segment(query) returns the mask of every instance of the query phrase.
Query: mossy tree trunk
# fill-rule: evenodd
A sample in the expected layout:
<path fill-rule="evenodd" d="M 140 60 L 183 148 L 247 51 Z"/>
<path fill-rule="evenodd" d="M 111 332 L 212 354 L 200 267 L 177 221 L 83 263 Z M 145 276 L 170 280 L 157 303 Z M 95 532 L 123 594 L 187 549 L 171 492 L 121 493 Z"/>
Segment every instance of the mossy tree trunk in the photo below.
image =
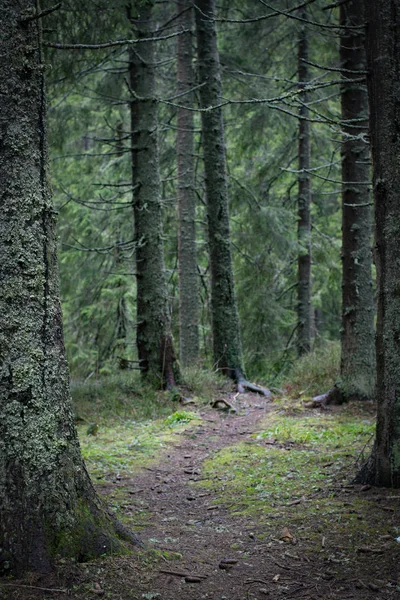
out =
<path fill-rule="evenodd" d="M 137 345 L 141 371 L 159 385 L 174 386 L 175 380 L 176 365 L 170 328 L 170 320 L 164 262 L 161 200 L 159 166 L 157 109 L 155 81 L 155 42 L 144 41 L 130 49 L 130 61 L 132 164 L 134 221 L 136 248 L 137 314 Z M 153 2 L 147 2 L 138 8 L 138 14 L 133 14 L 131 19 L 137 39 L 152 38 L 152 14 Z"/>
<path fill-rule="evenodd" d="M 34 0 L 4 0 L 1 5 L 0 34 L 0 210 L 0 548 L 0 574 L 17 574 L 29 571 L 47 572 L 51 570 L 56 555 L 85 559 L 121 549 L 116 526 L 95 493 L 81 457 L 69 392 L 69 380 L 64 348 L 57 265 L 55 233 L 55 217 L 49 192 L 45 119 L 44 67 L 41 54 L 40 19 L 33 19 L 38 7 Z"/>
<path fill-rule="evenodd" d="M 235 294 L 231 250 L 228 202 L 228 193 L 223 121 L 221 108 L 201 112 L 207 206 L 208 230 L 211 275 L 211 303 L 214 359 L 216 368 L 235 379 L 240 378 L 243 371 L 239 321 Z M 215 19 L 215 0 L 196 0 L 196 23 L 201 109 L 217 106 L 221 101 L 221 88 L 220 67 Z"/>
<path fill-rule="evenodd" d="M 199 281 L 197 269 L 196 230 L 196 203 L 194 187 L 194 136 L 193 129 L 194 125 L 193 112 L 184 108 L 178 108 L 177 117 L 178 130 L 177 135 L 178 189 L 178 247 L 179 269 L 179 311 L 180 333 L 180 356 L 182 365 L 195 364 L 199 358 L 199 344 L 198 311 Z M 190 31 L 178 37 L 177 44 L 177 88 L 178 94 L 184 94 L 178 99 L 181 106 L 193 107 L 193 93 L 188 91 L 193 88 L 194 83 L 193 68 L 193 0 L 178 0 L 178 13 L 182 13 L 179 26 Z"/>
<path fill-rule="evenodd" d="M 377 417 L 376 438 L 372 455 L 357 480 L 377 485 L 400 488 L 400 265 L 399 254 L 400 232 L 400 71 L 400 0 L 366 0 L 368 88 L 370 113 L 370 130 L 372 149 L 374 199 L 375 203 L 377 289 L 378 304 L 376 348 L 377 366 Z"/>
<path fill-rule="evenodd" d="M 299 172 L 298 183 L 298 275 L 297 296 L 297 346 L 299 355 L 309 352 L 311 348 L 312 319 L 311 314 L 311 188 L 310 172 L 311 162 L 311 127 L 309 119 L 308 96 L 307 91 L 303 90 L 299 96 L 301 103 L 299 111 L 298 153 L 298 168 Z M 301 91 L 308 82 L 309 75 L 308 70 L 309 48 L 307 27 L 303 22 L 300 27 L 300 35 L 298 43 L 298 86 Z M 307 9 L 302 9 L 300 15 L 302 19 L 307 19 Z"/>
<path fill-rule="evenodd" d="M 364 13 L 363 0 L 351 0 L 340 6 L 340 23 L 343 28 L 341 36 L 340 53 L 342 71 L 341 101 L 343 138 L 342 147 L 342 325 L 341 338 L 341 373 L 338 387 L 344 399 L 373 399 L 375 392 L 375 363 L 374 302 L 372 282 L 372 212 L 368 181 L 370 177 L 370 152 L 364 137 L 368 127 L 368 98 L 366 84 L 352 81 L 361 78 L 366 69 L 365 36 L 362 26 L 364 22 Z"/>

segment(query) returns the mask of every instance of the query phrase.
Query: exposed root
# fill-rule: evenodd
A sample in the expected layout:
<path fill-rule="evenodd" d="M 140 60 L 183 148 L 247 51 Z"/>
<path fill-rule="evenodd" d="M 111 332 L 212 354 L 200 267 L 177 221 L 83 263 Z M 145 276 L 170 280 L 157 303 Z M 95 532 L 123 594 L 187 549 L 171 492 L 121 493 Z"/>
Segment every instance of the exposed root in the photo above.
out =
<path fill-rule="evenodd" d="M 235 382 L 237 386 L 237 393 L 244 393 L 247 391 L 260 394 L 265 397 L 269 400 L 272 400 L 272 394 L 270 390 L 252 383 L 246 380 L 242 372 L 239 368 L 235 368 L 227 371 L 226 374 L 230 376 Z"/>
<path fill-rule="evenodd" d="M 360 484 L 368 484 L 375 485 L 377 484 L 376 479 L 376 462 L 374 449 L 367 460 L 363 465 L 351 483 Z"/>
<path fill-rule="evenodd" d="M 237 412 L 233 405 L 224 399 L 217 399 L 211 403 L 211 407 L 213 408 L 225 410 L 229 410 L 233 412 Z"/>
<path fill-rule="evenodd" d="M 237 379 L 237 393 L 244 393 L 247 391 L 260 394 L 268 399 L 268 400 L 272 400 L 272 394 L 270 390 L 266 388 L 256 385 L 250 382 L 243 378 Z"/>
<path fill-rule="evenodd" d="M 324 408 L 330 405 L 339 405 L 343 403 L 344 399 L 343 394 L 337 386 L 335 386 L 329 390 L 325 393 L 314 397 L 310 403 L 306 403 L 308 408 Z"/>
<path fill-rule="evenodd" d="M 143 541 L 134 533 L 124 525 L 117 519 L 113 513 L 109 512 L 109 515 L 113 524 L 114 529 L 120 539 L 124 541 L 128 542 L 134 546 L 137 546 L 141 548 L 145 548 L 146 547 Z"/>

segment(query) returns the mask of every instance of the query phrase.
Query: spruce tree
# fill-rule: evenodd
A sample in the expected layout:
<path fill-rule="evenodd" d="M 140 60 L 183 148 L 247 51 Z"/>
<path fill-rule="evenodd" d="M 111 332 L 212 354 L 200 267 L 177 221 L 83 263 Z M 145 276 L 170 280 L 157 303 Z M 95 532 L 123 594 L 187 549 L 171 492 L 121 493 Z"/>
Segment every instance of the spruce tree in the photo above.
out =
<path fill-rule="evenodd" d="M 376 439 L 371 455 L 358 477 L 358 481 L 388 487 L 400 488 L 400 336 L 400 295 L 399 291 L 400 273 L 399 248 L 400 232 L 400 138 L 398 134 L 400 127 L 400 105 L 398 100 L 400 92 L 400 40 L 398 33 L 400 26 L 400 0 L 366 0 L 367 45 L 368 91 L 370 114 L 370 129 L 373 169 L 373 182 L 375 214 L 377 285 L 377 332 L 376 336 L 377 382 L 376 390 L 377 414 Z"/>
<path fill-rule="evenodd" d="M 45 110 L 44 66 L 41 48 L 40 16 L 34 0 L 7 0 L 2 3 L 2 17 L 0 21 L 0 132 L 0 194 L 2 209 L 0 218 L 0 382 L 0 574 L 17 574 L 27 571 L 49 572 L 57 555 L 83 560 L 124 549 L 119 535 L 136 540 L 111 518 L 95 492 L 81 457 L 69 392 L 68 370 L 65 357 L 59 290 L 55 229 L 55 215 L 50 198 Z"/>

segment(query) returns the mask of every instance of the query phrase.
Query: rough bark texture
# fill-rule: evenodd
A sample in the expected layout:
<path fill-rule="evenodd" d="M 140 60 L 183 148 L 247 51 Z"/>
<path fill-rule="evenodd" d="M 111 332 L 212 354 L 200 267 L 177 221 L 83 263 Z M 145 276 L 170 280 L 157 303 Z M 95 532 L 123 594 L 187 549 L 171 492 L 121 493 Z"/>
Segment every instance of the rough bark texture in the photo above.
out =
<path fill-rule="evenodd" d="M 375 206 L 377 286 L 378 304 L 376 352 L 377 356 L 377 424 L 375 445 L 370 459 L 359 476 L 359 480 L 383 486 L 400 487 L 400 270 L 399 251 L 400 229 L 400 78 L 400 0 L 366 0 L 368 85 L 373 166 L 373 183 Z"/>
<path fill-rule="evenodd" d="M 211 302 L 214 358 L 216 367 L 235 379 L 243 370 L 238 314 L 234 287 L 229 222 L 228 197 L 223 121 L 221 108 L 201 112 L 202 123 L 208 226 L 211 274 Z M 201 107 L 206 108 L 218 105 L 221 100 L 221 90 L 220 67 L 217 40 L 216 25 L 214 20 L 215 6 L 214 0 L 198 0 L 195 5 L 201 10 L 196 10 L 196 22 L 199 74 Z"/>
<path fill-rule="evenodd" d="M 342 30 L 340 53 L 342 68 L 352 72 L 342 74 L 341 103 L 344 136 L 342 146 L 342 309 L 341 354 L 341 374 L 338 386 L 345 398 L 373 399 L 375 392 L 375 364 L 374 303 L 371 266 L 372 260 L 372 211 L 368 183 L 370 176 L 370 155 L 369 148 L 363 136 L 368 126 L 368 98 L 366 84 L 350 82 L 358 76 L 354 72 L 366 70 L 366 60 L 363 30 L 350 29 Z M 340 6 L 340 21 L 342 26 L 361 26 L 364 22 L 363 0 L 352 0 Z"/>
<path fill-rule="evenodd" d="M 132 167 L 134 194 L 134 220 L 136 248 L 137 300 L 137 341 L 140 366 L 143 374 L 148 375 L 160 385 L 172 386 L 173 360 L 172 345 L 164 262 L 158 147 L 157 116 L 157 103 L 155 97 L 154 46 L 152 42 L 137 43 L 130 51 L 130 80 L 132 96 L 131 106 L 132 156 Z M 147 2 L 140 10 L 140 14 L 133 21 L 136 35 L 138 39 L 151 37 L 151 24 L 152 2 Z"/>
<path fill-rule="evenodd" d="M 122 548 L 114 524 L 95 493 L 81 458 L 69 393 L 68 372 L 64 349 L 57 266 L 55 235 L 55 216 L 51 203 L 48 179 L 45 115 L 44 78 L 41 50 L 39 20 L 25 20 L 37 12 L 35 0 L 2 0 L 0 26 L 0 217 L 0 554 L 0 573 L 21 573 L 28 570 L 45 572 L 51 570 L 55 555 L 85 559 Z"/>
<path fill-rule="evenodd" d="M 299 126 L 298 149 L 298 168 L 300 172 L 298 180 L 298 243 L 299 247 L 298 262 L 298 284 L 297 289 L 298 293 L 297 312 L 297 342 L 299 356 L 311 350 L 312 319 L 311 314 L 311 182 L 309 172 L 311 165 L 311 126 L 308 120 L 309 115 L 308 100 L 308 93 L 304 90 L 300 96 L 301 106 L 299 110 Z M 309 51 L 308 35 L 306 26 L 302 24 L 298 46 L 298 80 L 300 90 L 308 81 L 309 76 L 307 63 Z M 307 19 L 307 12 L 304 8 L 300 13 L 303 19 Z"/>
<path fill-rule="evenodd" d="M 180 356 L 182 365 L 195 364 L 199 357 L 198 302 L 198 293 L 199 281 L 197 269 L 196 230 L 196 202 L 194 189 L 193 120 L 193 112 L 179 107 L 177 117 L 178 128 L 177 137 L 178 188 L 178 214 L 179 218 L 178 231 L 179 285 Z M 192 38 L 193 22 L 193 0 L 178 0 L 178 13 L 184 11 L 180 19 L 180 26 L 190 31 L 179 36 L 177 43 L 177 90 L 179 94 L 186 94 L 180 97 L 179 102 L 182 106 L 193 107 L 193 93 L 186 93 L 194 86 L 193 65 L 193 42 Z"/>

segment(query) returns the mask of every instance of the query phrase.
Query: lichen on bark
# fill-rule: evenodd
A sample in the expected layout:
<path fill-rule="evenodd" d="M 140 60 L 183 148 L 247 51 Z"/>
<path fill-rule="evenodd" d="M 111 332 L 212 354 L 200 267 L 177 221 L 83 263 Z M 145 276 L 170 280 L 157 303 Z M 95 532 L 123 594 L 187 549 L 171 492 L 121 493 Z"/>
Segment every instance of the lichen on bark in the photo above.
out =
<path fill-rule="evenodd" d="M 243 371 L 239 320 L 234 286 L 229 219 L 227 178 L 223 118 L 221 108 L 205 109 L 218 106 L 221 101 L 221 84 L 219 55 L 218 51 L 214 0 L 198 0 L 196 4 L 196 27 L 199 76 L 202 126 L 205 180 L 207 203 L 208 234 L 211 272 L 211 303 L 214 359 L 216 367 L 236 380 Z"/>
<path fill-rule="evenodd" d="M 69 392 L 69 379 L 64 347 L 57 264 L 54 211 L 52 207 L 49 188 L 45 117 L 44 69 L 41 51 L 40 20 L 23 20 L 29 10 L 33 14 L 39 9 L 33 0 L 5 0 L 2 4 L 2 16 L 0 23 L 0 193 L 0 349 L 0 573 L 20 573 L 27 570 L 48 571 L 52 569 L 55 556 L 59 553 L 79 559 L 123 549 L 116 525 L 95 493 L 80 454 Z"/>
<path fill-rule="evenodd" d="M 180 355 L 182 366 L 194 365 L 199 358 L 198 295 L 199 280 L 197 269 L 196 232 L 196 202 L 194 184 L 194 150 L 193 146 L 194 134 L 194 126 L 193 111 L 185 109 L 193 107 L 194 95 L 191 91 L 194 85 L 193 60 L 193 0 L 178 0 L 178 13 L 181 13 L 180 26 L 188 31 L 179 36 L 177 42 L 177 93 L 181 94 L 180 103 L 181 107 L 177 109 L 177 155 L 178 177 L 178 248 L 179 270 L 179 314 L 180 336 Z"/>
<path fill-rule="evenodd" d="M 311 268 L 311 178 L 310 174 L 311 162 L 311 125 L 309 119 L 308 92 L 304 89 L 309 79 L 308 69 L 309 51 L 308 30 L 305 24 L 301 22 L 298 45 L 298 85 L 300 93 L 299 97 L 301 104 L 299 111 L 298 142 L 298 168 L 299 172 L 298 183 L 298 257 L 297 310 L 297 345 L 299 356 L 311 350 L 311 299 L 312 291 Z M 307 9 L 303 8 L 300 12 L 301 19 L 307 19 Z"/>
<path fill-rule="evenodd" d="M 173 349 L 164 262 L 159 166 L 157 104 L 155 94 L 155 73 L 154 69 L 155 53 L 155 43 L 146 41 L 130 49 L 131 125 L 132 153 L 133 205 L 136 251 L 137 323 L 137 338 L 138 354 L 142 373 L 154 380 L 160 386 L 171 387 L 179 374 Z M 140 10 L 132 19 L 137 40 L 151 37 L 151 16 L 154 2 L 150 1 L 140 6 Z"/>
<path fill-rule="evenodd" d="M 400 26 L 400 0 L 366 0 L 368 90 L 370 113 L 370 129 L 373 165 L 373 181 L 376 231 L 375 236 L 375 252 L 377 272 L 377 331 L 376 338 L 377 382 L 376 386 L 377 414 L 376 438 L 372 454 L 358 476 L 358 481 L 389 487 L 400 488 L 400 296 L 399 292 L 400 270 L 399 251 L 400 229 L 400 138 L 398 134 L 400 130 L 400 40 L 398 33 Z"/>
<path fill-rule="evenodd" d="M 342 145 L 342 313 L 340 380 L 337 384 L 344 399 L 373 399 L 375 394 L 375 345 L 374 318 L 375 312 L 372 279 L 372 219 L 371 200 L 368 183 L 370 178 L 370 155 L 369 148 L 362 134 L 366 132 L 368 127 L 368 100 L 365 82 L 354 82 L 355 74 L 359 70 L 361 78 L 366 69 L 366 58 L 364 44 L 364 32 L 361 28 L 364 22 L 363 2 L 351 0 L 340 7 L 340 20 L 342 28 L 340 54 L 343 69 L 341 91 L 342 126 L 344 134 Z"/>

